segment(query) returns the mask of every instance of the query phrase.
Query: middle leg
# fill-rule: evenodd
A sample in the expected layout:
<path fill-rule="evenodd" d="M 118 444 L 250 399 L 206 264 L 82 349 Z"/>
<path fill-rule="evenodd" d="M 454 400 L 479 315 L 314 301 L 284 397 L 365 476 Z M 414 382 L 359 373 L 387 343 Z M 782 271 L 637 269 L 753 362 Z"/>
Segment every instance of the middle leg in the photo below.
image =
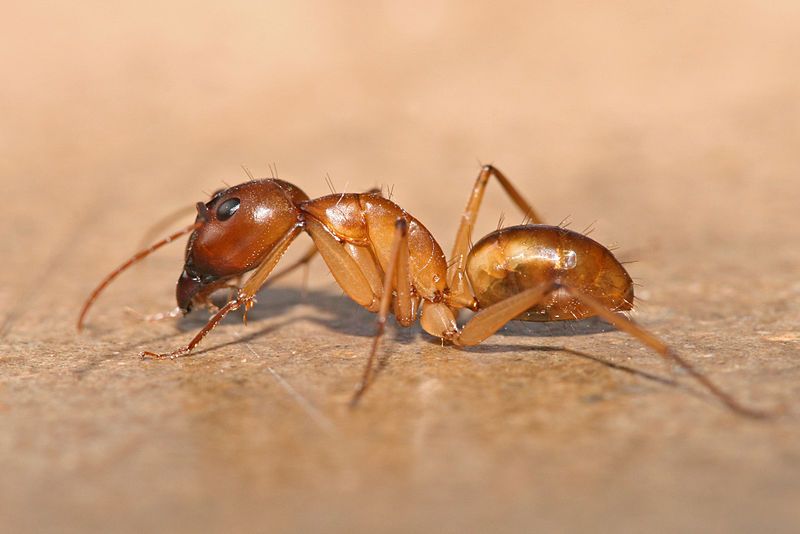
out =
<path fill-rule="evenodd" d="M 405 219 L 399 218 L 395 224 L 395 231 L 390 251 L 389 260 L 385 273 L 378 315 L 376 330 L 367 362 L 360 382 L 357 386 L 350 403 L 351 407 L 355 407 L 371 383 L 372 371 L 381 339 L 383 335 L 391 303 L 395 302 L 394 310 L 399 323 L 407 327 L 412 323 L 416 315 L 416 301 L 412 294 L 412 286 L 409 273 L 408 235 L 408 224 Z M 393 287 L 397 297 L 393 300 Z"/>

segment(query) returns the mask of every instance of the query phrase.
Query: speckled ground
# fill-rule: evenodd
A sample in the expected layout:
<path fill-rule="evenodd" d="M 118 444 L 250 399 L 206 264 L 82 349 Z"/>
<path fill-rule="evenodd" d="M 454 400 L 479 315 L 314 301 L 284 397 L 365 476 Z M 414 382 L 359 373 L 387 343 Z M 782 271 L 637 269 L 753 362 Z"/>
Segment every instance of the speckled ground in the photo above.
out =
<path fill-rule="evenodd" d="M 0 55 L 0 175 L 5 199 L 0 214 L 3 257 L 0 274 L 0 516 L 5 532 L 209 532 L 610 531 L 793 532 L 800 523 L 800 226 L 800 72 L 796 66 L 798 3 L 702 2 L 625 2 L 607 10 L 579 2 L 534 5 L 389 2 L 344 11 L 339 3 L 206 6 L 180 2 L 122 7 L 99 5 L 7 6 Z M 148 226 L 178 207 L 191 205 L 222 185 L 245 180 L 240 164 L 263 176 L 275 162 L 279 174 L 313 195 L 327 194 L 326 175 L 339 191 L 392 185 L 394 199 L 425 223 L 448 251 L 479 160 L 500 165 L 551 223 L 569 220 L 628 260 L 640 300 L 635 316 L 736 397 L 753 407 L 785 406 L 787 415 L 764 423 L 733 416 L 687 378 L 630 338 L 595 321 L 554 325 L 513 324 L 477 348 L 461 351 L 442 346 L 416 328 L 390 331 L 378 380 L 355 412 L 345 406 L 367 354 L 375 318 L 344 297 L 320 261 L 312 266 L 306 295 L 299 274 L 264 292 L 246 328 L 234 317 L 209 336 L 197 356 L 174 362 L 141 362 L 139 350 L 175 348 L 203 324 L 203 316 L 146 325 L 133 314 L 168 310 L 181 264 L 181 245 L 166 249 L 119 280 L 99 301 L 83 336 L 73 330 L 80 303 L 97 281 L 137 247 Z M 493 186 L 478 225 L 483 232 L 520 217 Z"/>

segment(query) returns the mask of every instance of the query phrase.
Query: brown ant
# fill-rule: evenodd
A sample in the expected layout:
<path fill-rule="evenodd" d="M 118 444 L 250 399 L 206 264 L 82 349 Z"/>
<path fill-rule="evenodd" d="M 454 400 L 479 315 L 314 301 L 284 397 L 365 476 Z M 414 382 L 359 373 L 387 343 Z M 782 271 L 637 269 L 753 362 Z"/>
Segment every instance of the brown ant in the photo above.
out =
<path fill-rule="evenodd" d="M 419 319 L 423 331 L 459 346 L 477 345 L 512 320 L 537 321 L 577 320 L 597 316 L 639 340 L 669 362 L 676 363 L 735 413 L 756 417 L 765 415 L 740 405 L 653 334 L 619 312 L 633 309 L 633 282 L 623 266 L 608 249 L 586 236 L 559 226 L 547 226 L 501 171 L 490 165 L 483 166 L 473 188 L 458 229 L 450 263 L 432 234 L 415 218 L 378 192 L 337 194 L 311 199 L 297 187 L 280 179 L 254 180 L 216 192 L 208 203 L 198 202 L 196 222 L 139 252 L 107 276 L 86 300 L 77 322 L 78 331 L 82 329 L 87 312 L 102 290 L 125 269 L 160 247 L 185 234 L 190 234 L 176 292 L 178 308 L 186 315 L 197 305 L 212 307 L 209 295 L 221 288 L 234 287 L 236 292 L 212 317 L 187 345 L 168 353 L 142 352 L 142 358 L 175 358 L 189 353 L 231 310 L 252 308 L 256 295 L 294 239 L 304 230 L 312 237 L 315 247 L 281 275 L 306 262 L 318 251 L 341 288 L 355 302 L 378 315 L 377 329 L 362 377 L 351 400 L 354 406 L 370 385 L 373 366 L 389 311 L 404 328 Z M 471 246 L 471 234 L 489 178 L 494 177 L 531 223 L 498 229 Z M 476 312 L 461 329 L 455 321 L 459 310 L 466 308 Z M 252 275 L 240 286 L 241 277 L 252 270 Z"/>

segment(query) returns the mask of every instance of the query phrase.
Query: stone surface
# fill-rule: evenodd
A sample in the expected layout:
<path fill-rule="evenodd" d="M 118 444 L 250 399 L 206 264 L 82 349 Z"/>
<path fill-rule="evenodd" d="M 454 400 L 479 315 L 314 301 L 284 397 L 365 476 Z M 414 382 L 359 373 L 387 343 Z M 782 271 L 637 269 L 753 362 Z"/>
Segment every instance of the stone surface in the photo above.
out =
<path fill-rule="evenodd" d="M 382 3 L 347 11 L 338 3 L 277 3 L 258 9 L 243 1 L 215 8 L 180 2 L 122 7 L 109 5 L 9 6 L 0 57 L 6 82 L 0 86 L 0 174 L 5 198 L 0 215 L 4 259 L 0 268 L 0 519 L 8 532 L 274 531 L 618 531 L 791 532 L 800 524 L 800 277 L 800 219 L 800 73 L 796 65 L 800 8 L 796 2 L 702 2 L 625 2 L 606 9 L 579 2 L 536 5 Z M 80 303 L 98 280 L 138 247 L 149 227 L 177 208 L 192 205 L 223 185 L 246 180 L 241 164 L 263 177 L 276 162 L 279 174 L 313 195 L 327 194 L 326 175 L 339 191 L 389 186 L 395 200 L 425 223 L 448 250 L 478 165 L 475 158 L 501 166 L 551 223 L 568 220 L 627 259 L 641 298 L 634 315 L 740 400 L 758 408 L 785 404 L 786 416 L 762 423 L 736 417 L 638 343 L 596 321 L 553 325 L 513 324 L 477 348 L 460 351 L 431 340 L 417 328 L 391 330 L 383 347 L 385 365 L 358 411 L 345 406 L 367 354 L 375 318 L 344 297 L 320 261 L 312 266 L 306 296 L 299 273 L 263 293 L 246 326 L 233 317 L 209 336 L 196 356 L 173 362 L 141 362 L 139 350 L 175 348 L 203 324 L 203 313 L 175 322 L 143 323 L 126 307 L 146 314 L 171 308 L 183 245 L 166 249 L 120 279 L 98 302 L 83 336 L 73 330 Z M 478 223 L 481 233 L 521 218 L 493 185 Z"/>

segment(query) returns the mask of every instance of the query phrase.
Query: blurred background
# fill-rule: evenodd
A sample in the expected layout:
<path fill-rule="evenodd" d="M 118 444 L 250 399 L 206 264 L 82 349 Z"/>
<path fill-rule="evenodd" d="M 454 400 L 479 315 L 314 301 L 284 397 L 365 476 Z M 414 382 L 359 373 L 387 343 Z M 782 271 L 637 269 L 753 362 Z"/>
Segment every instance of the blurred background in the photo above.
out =
<path fill-rule="evenodd" d="M 232 319 L 209 338 L 204 356 L 168 365 L 142 364 L 134 355 L 144 348 L 169 348 L 186 340 L 204 318 L 147 326 L 129 317 L 126 305 L 146 314 L 170 308 L 182 247 L 164 251 L 123 279 L 99 301 L 88 334 L 78 337 L 72 328 L 80 302 L 100 277 L 133 251 L 152 222 L 227 185 L 270 173 L 269 166 L 314 197 L 328 193 L 327 177 L 338 191 L 392 186 L 394 200 L 425 223 L 447 252 L 479 163 L 496 163 L 551 223 L 567 220 L 629 259 L 642 301 L 636 316 L 740 397 L 761 407 L 784 401 L 797 413 L 800 232 L 796 206 L 800 191 L 800 2 L 706 1 L 590 2 L 180 2 L 5 2 L 0 30 L 0 178 L 6 200 L 0 213 L 4 258 L 0 272 L 0 501 L 6 524 L 17 530 L 281 530 L 348 531 L 592 529 L 746 531 L 767 526 L 787 533 L 800 522 L 800 434 L 795 415 L 762 427 L 736 418 L 706 399 L 557 350 L 564 347 L 671 377 L 655 357 L 618 332 L 584 335 L 580 327 L 513 326 L 484 347 L 465 353 L 439 347 L 413 328 L 389 341 L 391 361 L 359 414 L 343 408 L 360 371 L 374 318 L 345 300 L 319 261 L 311 270 L 310 295 L 302 299 L 299 276 L 264 295 L 248 330 Z M 510 203 L 491 185 L 477 233 L 522 220 Z"/>

